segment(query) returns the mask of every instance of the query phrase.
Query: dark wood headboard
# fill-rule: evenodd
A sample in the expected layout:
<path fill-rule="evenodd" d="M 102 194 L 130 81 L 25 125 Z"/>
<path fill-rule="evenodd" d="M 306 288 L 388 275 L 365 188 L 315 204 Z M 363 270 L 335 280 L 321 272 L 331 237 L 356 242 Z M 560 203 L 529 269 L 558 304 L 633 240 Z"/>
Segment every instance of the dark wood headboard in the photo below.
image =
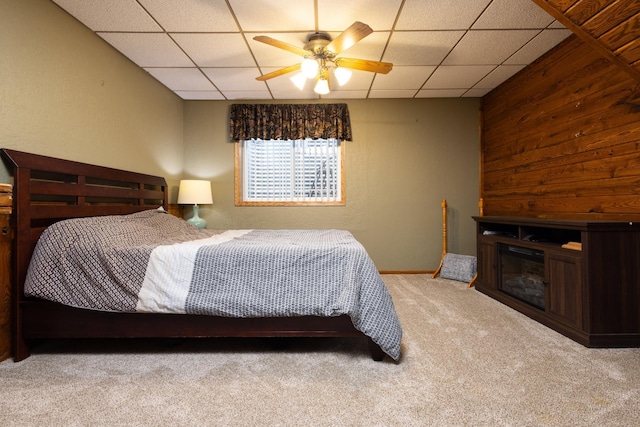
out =
<path fill-rule="evenodd" d="M 14 181 L 13 186 L 13 217 L 14 239 L 13 247 L 14 283 L 14 297 L 18 302 L 23 296 L 22 288 L 33 249 L 43 230 L 51 224 L 64 219 L 91 216 L 127 214 L 168 205 L 166 180 L 162 177 L 149 175 L 39 155 L 8 149 L 1 149 L 0 153 L 11 169 Z"/>

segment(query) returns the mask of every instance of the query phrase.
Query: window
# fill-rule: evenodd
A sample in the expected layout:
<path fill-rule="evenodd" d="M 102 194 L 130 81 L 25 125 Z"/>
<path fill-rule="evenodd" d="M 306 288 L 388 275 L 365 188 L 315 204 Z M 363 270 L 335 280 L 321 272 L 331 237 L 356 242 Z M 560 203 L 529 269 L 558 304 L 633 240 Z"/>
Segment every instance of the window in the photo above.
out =
<path fill-rule="evenodd" d="M 336 139 L 269 140 L 251 139 L 242 141 L 236 144 L 235 180 L 236 184 L 236 205 L 245 206 L 260 206 L 345 205 L 345 192 L 343 163 L 344 145 Z"/>

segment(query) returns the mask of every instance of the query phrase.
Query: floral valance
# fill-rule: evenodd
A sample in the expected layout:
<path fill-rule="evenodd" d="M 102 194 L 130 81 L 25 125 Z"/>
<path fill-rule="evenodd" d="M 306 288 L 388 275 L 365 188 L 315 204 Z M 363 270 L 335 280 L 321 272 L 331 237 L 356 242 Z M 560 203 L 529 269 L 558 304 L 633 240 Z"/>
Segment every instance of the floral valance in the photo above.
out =
<path fill-rule="evenodd" d="M 346 104 L 232 104 L 230 111 L 230 141 L 236 141 L 254 139 L 289 139 L 293 140 L 310 138 L 315 139 L 326 139 L 333 138 L 343 140 L 352 140 L 352 134 L 348 109 Z"/>

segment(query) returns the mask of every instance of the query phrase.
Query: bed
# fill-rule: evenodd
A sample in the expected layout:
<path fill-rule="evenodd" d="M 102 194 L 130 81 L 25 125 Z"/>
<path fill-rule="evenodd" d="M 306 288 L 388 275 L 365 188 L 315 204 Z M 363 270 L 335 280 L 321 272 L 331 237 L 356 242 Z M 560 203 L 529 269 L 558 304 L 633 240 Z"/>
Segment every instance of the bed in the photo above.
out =
<path fill-rule="evenodd" d="M 400 353 L 401 328 L 391 302 L 382 309 L 374 300 L 390 298 L 385 287 L 380 296 L 373 296 L 373 306 L 365 306 L 361 311 L 310 309 L 303 311 L 284 308 L 272 314 L 259 308 L 247 313 L 204 308 L 175 309 L 157 313 L 153 302 L 136 303 L 136 310 L 122 311 L 109 306 L 86 307 L 71 301 L 60 301 L 29 291 L 32 296 L 25 296 L 25 282 L 32 283 L 35 277 L 41 285 L 49 279 L 43 277 L 52 269 L 44 262 L 32 262 L 34 251 L 42 237 L 69 224 L 89 222 L 90 227 L 98 227 L 93 221 L 118 221 L 122 219 L 148 217 L 165 221 L 169 215 L 162 210 L 168 207 L 167 186 L 165 178 L 6 149 L 1 149 L 2 157 L 13 172 L 14 186 L 13 301 L 13 322 L 12 333 L 14 362 L 28 358 L 32 344 L 37 340 L 60 338 L 170 338 L 215 337 L 352 337 L 367 342 L 372 358 L 378 361 L 387 355 L 398 361 Z M 263 236 L 266 230 L 231 230 L 215 232 L 203 230 L 207 235 L 196 236 L 193 240 L 202 242 L 210 239 L 237 242 L 244 252 L 258 244 L 258 240 L 274 240 L 274 235 Z M 317 241 L 321 236 L 329 242 L 337 241 L 359 246 L 348 232 L 336 230 L 337 234 L 324 230 L 299 230 L 308 240 Z M 360 264 L 356 264 L 358 280 L 376 288 L 382 281 L 376 271 L 372 273 Z M 293 231 L 272 231 L 289 241 L 294 240 L 299 247 L 302 236 Z M 245 276 L 237 279 L 236 284 L 247 283 L 256 288 L 256 276 Z M 357 288 L 351 299 L 364 300 L 365 291 Z M 216 244 L 228 258 L 231 244 Z M 171 225 L 180 228 L 185 221 L 171 217 Z M 214 252 L 207 243 L 198 252 Z M 364 264 L 374 265 L 366 255 Z M 269 287 L 279 286 L 270 277 L 271 282 Z M 161 242 L 159 248 L 169 247 Z M 151 271 L 145 265 L 142 270 Z M 167 275 L 161 272 L 156 277 Z"/>

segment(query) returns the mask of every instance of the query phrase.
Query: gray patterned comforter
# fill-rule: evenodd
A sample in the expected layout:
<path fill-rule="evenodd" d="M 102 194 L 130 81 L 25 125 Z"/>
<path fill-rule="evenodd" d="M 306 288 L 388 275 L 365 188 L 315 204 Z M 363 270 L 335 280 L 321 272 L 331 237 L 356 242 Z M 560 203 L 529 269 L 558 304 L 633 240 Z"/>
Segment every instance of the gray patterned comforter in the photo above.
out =
<path fill-rule="evenodd" d="M 77 307 L 106 311 L 180 313 L 238 317 L 326 316 L 349 315 L 355 327 L 371 338 L 393 359 L 399 359 L 402 332 L 391 297 L 376 268 L 363 246 L 346 230 L 232 230 L 224 231 L 200 230 L 160 210 L 150 210 L 130 215 L 83 218 L 58 222 L 45 230 L 35 249 L 25 283 L 25 294 Z"/>

